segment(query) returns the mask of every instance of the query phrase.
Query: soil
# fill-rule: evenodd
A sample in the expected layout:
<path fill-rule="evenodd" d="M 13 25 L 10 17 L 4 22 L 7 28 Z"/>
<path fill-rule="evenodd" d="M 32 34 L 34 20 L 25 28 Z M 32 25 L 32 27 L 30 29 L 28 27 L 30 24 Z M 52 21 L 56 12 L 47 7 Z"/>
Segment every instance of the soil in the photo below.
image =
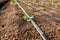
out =
<path fill-rule="evenodd" d="M 23 15 L 24 15 L 21 9 L 16 6 L 11 2 L 13 1 L 11 1 L 5 5 L 2 10 L 1 12 L 0 10 L 0 40 L 43 40 L 39 34 L 34 27 L 31 22 L 27 22 L 27 21 L 23 19 Z M 42 30 L 43 31 L 44 31 L 47 36 L 48 36 L 49 40 L 60 40 L 60 21 L 56 21 L 58 20 L 51 18 L 53 17 L 49 17 L 48 15 L 43 14 L 40 12 L 34 9 L 23 4 L 21 4 L 22 6 L 26 11 L 28 13 L 34 14 L 35 16 L 33 19 L 38 25 Z M 56 15 L 57 15 L 57 14 L 56 13 Z"/>

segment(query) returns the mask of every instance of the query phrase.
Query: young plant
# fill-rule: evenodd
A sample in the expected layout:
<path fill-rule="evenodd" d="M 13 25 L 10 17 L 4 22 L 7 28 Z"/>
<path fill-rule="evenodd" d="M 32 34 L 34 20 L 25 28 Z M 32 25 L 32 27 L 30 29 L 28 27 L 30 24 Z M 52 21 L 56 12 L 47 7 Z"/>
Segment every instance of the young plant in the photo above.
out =
<path fill-rule="evenodd" d="M 13 4 L 16 5 L 16 0 L 13 0 Z"/>
<path fill-rule="evenodd" d="M 23 17 L 24 21 L 25 20 L 29 19 L 25 14 Z M 31 17 L 34 17 L 34 15 L 32 14 L 27 14 Z"/>
<path fill-rule="evenodd" d="M 21 8 L 17 5 L 16 1 L 18 0 L 13 0 L 13 3 L 16 7 Z"/>
<path fill-rule="evenodd" d="M 38 9 L 44 11 L 45 10 L 45 6 L 44 8 L 43 6 Z"/>

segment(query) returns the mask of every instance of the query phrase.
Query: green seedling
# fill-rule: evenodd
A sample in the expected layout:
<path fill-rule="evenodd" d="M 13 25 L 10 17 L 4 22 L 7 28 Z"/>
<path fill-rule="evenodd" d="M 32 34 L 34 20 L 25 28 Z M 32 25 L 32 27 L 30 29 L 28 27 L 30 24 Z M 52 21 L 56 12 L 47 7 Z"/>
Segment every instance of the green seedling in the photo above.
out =
<path fill-rule="evenodd" d="M 27 20 L 28 18 L 25 14 L 23 17 L 24 20 Z"/>
<path fill-rule="evenodd" d="M 13 4 L 16 5 L 16 0 L 13 0 Z"/>
<path fill-rule="evenodd" d="M 25 14 L 23 17 L 24 21 L 25 20 L 29 19 Z M 31 17 L 34 17 L 34 15 L 32 14 L 27 14 Z"/>
<path fill-rule="evenodd" d="M 17 5 L 16 1 L 17 0 L 13 0 L 13 3 L 16 7 L 21 8 Z"/>
<path fill-rule="evenodd" d="M 45 9 L 45 7 L 41 7 L 38 9 L 44 11 Z"/>

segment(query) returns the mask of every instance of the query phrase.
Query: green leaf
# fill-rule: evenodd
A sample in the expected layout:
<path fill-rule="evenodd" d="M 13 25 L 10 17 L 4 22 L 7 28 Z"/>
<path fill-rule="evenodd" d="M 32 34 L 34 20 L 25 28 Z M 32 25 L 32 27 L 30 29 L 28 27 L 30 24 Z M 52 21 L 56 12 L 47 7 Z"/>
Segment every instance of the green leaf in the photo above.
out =
<path fill-rule="evenodd" d="M 41 7 L 38 9 L 44 11 L 45 9 L 45 7 Z"/>
<path fill-rule="evenodd" d="M 16 0 L 13 0 L 13 4 L 16 5 Z"/>
<path fill-rule="evenodd" d="M 27 20 L 28 18 L 25 14 L 23 17 L 24 20 Z"/>
<path fill-rule="evenodd" d="M 25 14 L 23 17 L 24 20 L 27 20 L 28 18 Z M 28 14 L 31 18 L 33 16 L 34 18 L 34 15 L 32 14 Z"/>

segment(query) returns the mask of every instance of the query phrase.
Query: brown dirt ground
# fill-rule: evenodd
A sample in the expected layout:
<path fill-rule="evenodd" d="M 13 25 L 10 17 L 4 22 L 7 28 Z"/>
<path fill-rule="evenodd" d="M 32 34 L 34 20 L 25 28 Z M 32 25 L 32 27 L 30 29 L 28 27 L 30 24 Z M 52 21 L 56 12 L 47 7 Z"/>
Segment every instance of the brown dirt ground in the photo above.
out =
<path fill-rule="evenodd" d="M 7 3 L 3 9 L 4 10 L 0 12 L 0 40 L 42 40 L 41 36 L 39 34 L 31 23 L 26 21 L 27 20 L 23 20 L 22 15 L 23 17 L 23 12 L 15 6 L 14 6 L 12 2 L 10 1 L 8 4 Z M 26 11 L 28 11 L 28 13 L 31 13 L 35 15 L 35 16 L 33 20 L 37 23 L 40 28 L 41 26 L 41 28 L 46 34 L 48 36 L 49 40 L 60 40 L 60 21 L 58 21 L 52 18 L 37 11 L 27 6 L 26 8 L 25 6 Z"/>

